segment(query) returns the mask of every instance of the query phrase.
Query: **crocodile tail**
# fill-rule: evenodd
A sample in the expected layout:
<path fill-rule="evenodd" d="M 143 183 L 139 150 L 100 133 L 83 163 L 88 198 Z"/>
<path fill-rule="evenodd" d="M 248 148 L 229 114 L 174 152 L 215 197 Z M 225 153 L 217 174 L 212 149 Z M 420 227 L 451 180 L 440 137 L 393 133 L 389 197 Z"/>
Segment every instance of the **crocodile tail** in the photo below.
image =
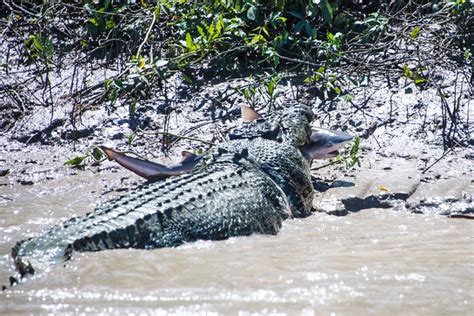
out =
<path fill-rule="evenodd" d="M 21 247 L 22 245 L 25 241 L 21 241 L 16 243 L 16 244 L 12 249 L 12 257 L 14 260 L 15 265 L 17 268 L 22 278 L 26 275 L 29 274 L 33 275 L 35 272 L 35 270 L 29 261 L 18 255 Z M 13 277 L 9 277 L 11 282 Z"/>
<path fill-rule="evenodd" d="M 28 274 L 34 275 L 35 271 L 35 270 L 29 261 L 24 259 L 23 257 L 19 256 L 19 252 L 23 243 L 28 240 L 22 240 L 24 241 L 17 242 L 13 248 L 12 246 L 12 252 L 11 252 L 14 263 L 17 268 L 21 278 Z M 11 287 L 19 282 L 18 278 L 15 276 L 10 276 L 9 279 L 9 283 L 10 283 L 9 287 Z M 4 285 L 2 285 L 2 290 L 4 290 L 8 289 L 8 286 Z"/>
<path fill-rule="evenodd" d="M 21 279 L 28 275 L 40 274 L 49 268 L 69 260 L 75 251 L 98 251 L 102 250 L 133 247 L 134 248 L 144 248 L 144 239 L 148 237 L 146 230 L 142 226 L 144 221 L 140 218 L 135 219 L 132 214 L 127 218 L 118 220 L 120 209 L 113 207 L 100 209 L 83 217 L 76 217 L 41 233 L 37 236 L 17 242 L 11 251 L 12 258 Z M 10 277 L 10 284 L 18 283 L 18 278 Z"/>

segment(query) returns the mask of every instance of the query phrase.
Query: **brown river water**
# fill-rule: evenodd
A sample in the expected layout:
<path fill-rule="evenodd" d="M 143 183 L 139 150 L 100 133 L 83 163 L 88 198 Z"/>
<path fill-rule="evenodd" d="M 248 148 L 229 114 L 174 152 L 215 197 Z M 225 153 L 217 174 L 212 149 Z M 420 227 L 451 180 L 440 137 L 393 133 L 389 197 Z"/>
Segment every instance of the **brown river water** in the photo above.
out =
<path fill-rule="evenodd" d="M 343 217 L 317 213 L 307 219 L 287 220 L 277 236 L 256 235 L 215 242 L 200 241 L 175 248 L 152 250 L 117 250 L 94 253 L 76 253 L 65 266 L 57 266 L 14 287 L 0 293 L 0 314 L 126 314 L 223 314 L 384 315 L 473 315 L 474 303 L 474 221 L 431 215 L 420 215 L 385 209 L 369 209 Z M 101 197 L 110 181 L 119 183 L 119 174 L 95 174 L 85 171 L 73 176 L 55 176 L 52 170 L 44 170 L 54 178 L 30 185 L 0 185 L 0 284 L 6 284 L 9 276 L 14 272 L 9 252 L 15 242 L 37 233 L 74 215 L 80 215 L 93 210 L 97 200 L 106 200 L 110 194 Z"/>

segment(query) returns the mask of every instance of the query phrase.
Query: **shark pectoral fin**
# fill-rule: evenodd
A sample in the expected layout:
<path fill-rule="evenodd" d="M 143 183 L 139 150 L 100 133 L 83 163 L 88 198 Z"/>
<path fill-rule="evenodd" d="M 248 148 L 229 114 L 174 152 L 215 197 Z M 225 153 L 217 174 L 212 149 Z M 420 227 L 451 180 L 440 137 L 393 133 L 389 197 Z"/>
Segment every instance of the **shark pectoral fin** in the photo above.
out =
<path fill-rule="evenodd" d="M 300 150 L 307 159 L 327 159 L 336 157 L 339 153 L 338 150 L 348 143 L 354 138 L 350 135 L 344 132 L 313 127 L 311 136 L 309 144 L 304 145 L 300 146 Z"/>
<path fill-rule="evenodd" d="M 168 167 L 176 173 L 176 175 L 184 173 L 190 172 L 202 158 L 202 155 L 197 155 L 193 153 L 187 151 L 183 151 L 182 154 L 182 158 L 181 162 L 175 165 Z"/>
<path fill-rule="evenodd" d="M 241 105 L 241 117 L 243 120 L 244 121 L 249 122 L 254 121 L 259 118 L 261 117 L 261 115 L 251 108 L 243 105 Z"/>
<path fill-rule="evenodd" d="M 182 151 L 182 158 L 180 162 L 181 163 L 183 163 L 195 160 L 198 156 L 195 154 L 191 152 L 187 151 Z"/>
<path fill-rule="evenodd" d="M 127 156 L 119 153 L 111 149 L 104 146 L 98 147 L 106 154 L 109 160 L 115 161 L 123 167 L 148 180 L 152 179 L 165 178 L 176 174 L 172 169 L 166 166 L 146 160 L 141 159 Z"/>

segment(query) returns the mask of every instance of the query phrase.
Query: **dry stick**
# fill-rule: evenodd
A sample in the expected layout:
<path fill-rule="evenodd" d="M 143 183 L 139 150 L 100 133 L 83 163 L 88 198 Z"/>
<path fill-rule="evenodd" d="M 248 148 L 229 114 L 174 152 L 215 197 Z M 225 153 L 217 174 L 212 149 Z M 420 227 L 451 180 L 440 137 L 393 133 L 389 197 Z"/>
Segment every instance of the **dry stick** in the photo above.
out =
<path fill-rule="evenodd" d="M 456 118 L 456 114 L 454 111 L 457 109 L 454 107 L 452 112 L 450 108 L 449 109 L 449 104 L 444 95 L 439 85 L 437 85 L 437 89 L 439 94 L 440 94 L 442 106 L 443 114 L 443 134 L 444 144 L 445 146 L 449 145 L 450 141 L 454 141 L 455 143 L 454 136 L 454 132 L 452 132 L 453 127 L 453 123 L 455 129 L 457 124 Z M 446 134 L 446 130 L 448 122 L 448 117 L 451 121 L 450 122 L 449 130 Z M 455 86 L 455 97 L 457 92 L 456 88 L 456 84 Z M 445 143 L 448 142 L 448 144 Z M 456 101 L 456 96 L 455 99 Z"/>
<path fill-rule="evenodd" d="M 21 108 L 23 115 L 26 113 L 26 109 L 23 101 L 20 96 L 16 90 L 12 88 L 11 91 L 12 94 L 14 94 L 18 101 L 17 103 L 21 105 Z M 10 91 L 10 89 L 5 90 L 8 91 Z"/>
<path fill-rule="evenodd" d="M 282 59 L 285 60 L 293 62 L 300 64 L 303 64 L 316 67 L 321 67 L 322 65 L 323 64 L 318 64 L 303 60 L 296 59 L 284 56 L 280 54 L 276 53 L 277 56 Z"/>
<path fill-rule="evenodd" d="M 459 113 L 458 108 L 459 110 L 459 100 L 457 97 L 458 93 L 457 92 L 457 86 L 459 76 L 459 72 L 456 72 L 456 75 L 454 87 L 453 105 L 453 109 L 452 113 L 453 115 L 450 128 L 450 134 L 451 134 L 453 139 L 454 139 L 457 132 L 457 126 L 458 128 L 457 120 Z M 462 81 L 461 83 L 461 90 L 458 96 L 462 96 Z"/>
<path fill-rule="evenodd" d="M 446 155 L 452 151 L 454 151 L 454 147 L 451 148 L 445 152 L 444 153 L 444 154 L 429 166 L 422 171 L 422 175 L 423 174 L 433 167 L 436 164 L 443 159 Z"/>
<path fill-rule="evenodd" d="M 310 170 L 314 171 L 322 169 L 338 163 L 342 163 L 342 160 L 335 160 L 333 161 L 328 163 L 324 165 L 318 167 L 314 167 L 310 168 Z"/>
<path fill-rule="evenodd" d="M 146 134 L 161 135 L 165 135 L 178 138 L 180 139 L 194 141 L 203 143 L 208 145 L 215 146 L 216 144 L 212 142 L 207 141 L 200 139 L 192 137 L 184 136 L 175 134 L 168 132 L 159 132 L 161 131 L 149 132 L 144 130 L 140 128 L 138 129 L 141 133 Z"/>
<path fill-rule="evenodd" d="M 10 5 L 10 4 L 17 9 L 31 16 L 35 17 L 39 16 L 37 14 L 27 10 L 23 6 L 15 4 L 15 1 L 10 1 L 10 3 L 7 1 L 3 2 L 13 11 L 11 12 L 16 12 Z"/>
<path fill-rule="evenodd" d="M 73 97 L 73 98 L 84 94 L 89 93 L 103 86 L 104 84 L 104 82 L 100 82 L 100 83 L 87 87 L 75 92 L 70 96 Z M 123 77 L 126 73 L 132 69 L 132 66 L 128 66 L 120 73 L 116 76 L 112 78 L 115 79 L 119 79 Z"/>
<path fill-rule="evenodd" d="M 96 10 L 92 8 L 86 8 L 82 6 L 78 6 L 70 4 L 65 3 L 61 3 L 62 6 L 68 7 L 82 11 L 88 11 L 105 15 L 113 16 L 128 17 L 145 18 L 146 16 L 147 15 L 128 13 L 122 13 L 112 12 L 102 11 Z M 137 11 L 134 12 L 139 12 L 143 10 L 141 9 Z"/>
<path fill-rule="evenodd" d="M 137 58 L 140 58 L 140 54 L 143 47 L 146 42 L 147 42 L 152 29 L 156 21 L 156 17 L 157 15 L 155 11 L 153 11 L 153 16 L 152 21 L 148 29 L 144 39 L 140 45 L 137 51 L 137 55 L 136 53 Z M 151 63 L 154 61 L 150 60 Z"/>

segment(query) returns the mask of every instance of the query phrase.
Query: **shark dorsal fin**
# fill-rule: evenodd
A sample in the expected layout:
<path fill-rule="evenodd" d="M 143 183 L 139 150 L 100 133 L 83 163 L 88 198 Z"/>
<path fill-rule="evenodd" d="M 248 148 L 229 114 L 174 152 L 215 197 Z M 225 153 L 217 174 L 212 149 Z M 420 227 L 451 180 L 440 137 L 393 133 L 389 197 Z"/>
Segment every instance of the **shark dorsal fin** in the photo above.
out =
<path fill-rule="evenodd" d="M 243 120 L 243 121 L 250 122 L 255 120 L 261 117 L 262 116 L 253 109 L 247 106 L 242 105 L 241 108 L 241 116 Z"/>

